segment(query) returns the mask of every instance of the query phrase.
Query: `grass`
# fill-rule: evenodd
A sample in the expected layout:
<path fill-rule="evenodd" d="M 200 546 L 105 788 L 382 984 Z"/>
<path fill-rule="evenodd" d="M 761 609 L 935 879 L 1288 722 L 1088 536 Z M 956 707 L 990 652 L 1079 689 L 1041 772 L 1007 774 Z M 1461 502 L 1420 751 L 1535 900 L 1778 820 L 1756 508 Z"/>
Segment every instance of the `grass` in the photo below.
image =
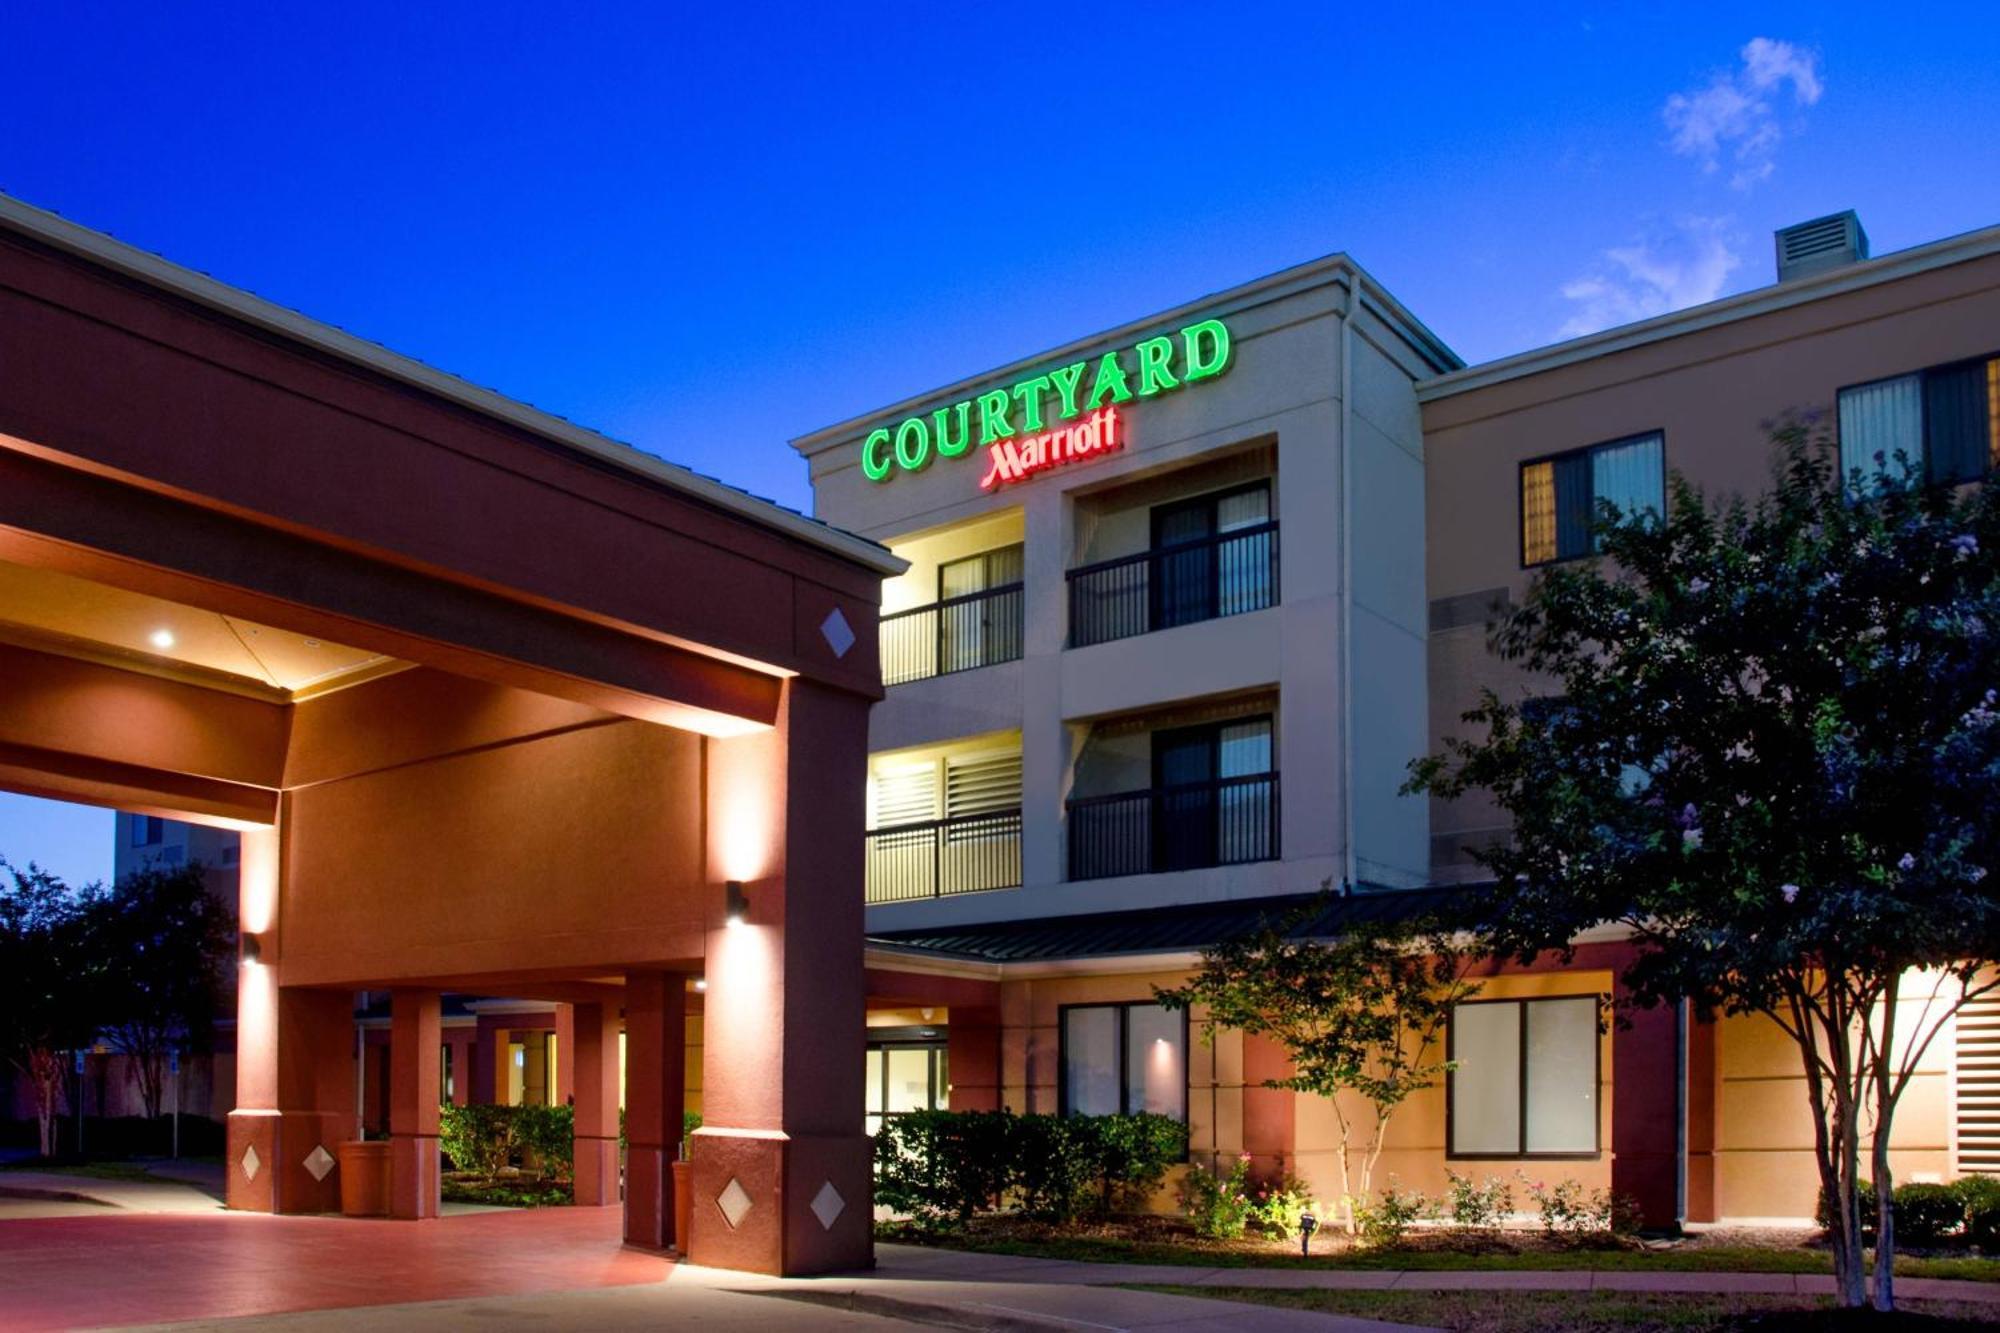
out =
<path fill-rule="evenodd" d="M 1766 1330 L 1770 1333 L 1860 1330 L 1866 1333 L 1950 1333 L 1991 1328 L 1988 1309 L 1961 1302 L 1910 1302 L 1894 1316 L 1836 1311 L 1829 1302 L 1785 1296 L 1510 1291 L 1497 1298 L 1493 1292 L 1279 1290 L 1146 1285 L 1137 1290 L 1443 1328 L 1454 1333 L 1538 1333 L 1554 1327 L 1579 1333 L 1719 1333 L 1726 1330 Z"/>
<path fill-rule="evenodd" d="M 1562 1271 L 1831 1273 L 1831 1258 L 1826 1252 L 1802 1247 L 1704 1246 L 1662 1250 L 1581 1248 L 1464 1250 L 1426 1246 L 1344 1250 L 1301 1257 L 1297 1252 L 1216 1246 L 1187 1241 L 1139 1241 L 1087 1236 L 1035 1238 L 985 1236 L 972 1232 L 931 1241 L 901 1229 L 878 1229 L 882 1240 L 932 1244 L 977 1252 L 1106 1263 L 1124 1263 L 1219 1268 L 1348 1269 L 1438 1271 Z M 1898 1276 L 2000 1282 L 2000 1259 L 1969 1256 L 1897 1256 Z"/>

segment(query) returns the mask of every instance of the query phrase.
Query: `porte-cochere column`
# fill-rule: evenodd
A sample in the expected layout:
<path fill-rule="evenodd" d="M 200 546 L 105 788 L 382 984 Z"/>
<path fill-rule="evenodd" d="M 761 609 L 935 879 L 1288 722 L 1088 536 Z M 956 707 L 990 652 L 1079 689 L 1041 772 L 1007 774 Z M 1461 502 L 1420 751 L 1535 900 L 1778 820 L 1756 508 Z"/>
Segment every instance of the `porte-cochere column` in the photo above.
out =
<path fill-rule="evenodd" d="M 795 678 L 787 683 L 778 726 L 769 732 L 708 742 L 708 840 L 713 889 L 706 959 L 703 1126 L 694 1136 L 690 1259 L 697 1264 L 802 1275 L 863 1267 L 873 1262 L 870 1152 L 863 1121 L 864 1048 L 863 849 L 867 698 Z M 740 881 L 747 910 L 740 925 L 726 921 L 727 881 Z"/>

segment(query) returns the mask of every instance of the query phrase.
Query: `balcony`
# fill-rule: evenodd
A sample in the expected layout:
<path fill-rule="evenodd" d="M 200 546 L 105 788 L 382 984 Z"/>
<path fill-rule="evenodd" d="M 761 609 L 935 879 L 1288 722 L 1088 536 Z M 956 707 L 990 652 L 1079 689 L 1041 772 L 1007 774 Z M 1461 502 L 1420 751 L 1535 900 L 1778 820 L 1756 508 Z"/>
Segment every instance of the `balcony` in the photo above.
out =
<path fill-rule="evenodd" d="M 961 816 L 870 830 L 866 835 L 866 903 L 871 905 L 932 899 L 960 894 L 1020 887 L 1022 813 L 1017 809 Z"/>
<path fill-rule="evenodd" d="M 1068 802 L 1068 877 L 1071 881 L 1206 868 L 1276 859 L 1279 854 L 1279 780 L 1276 772 L 1161 786 L 1153 789 L 1073 799 Z"/>
<path fill-rule="evenodd" d="M 1023 645 L 1023 585 L 1017 581 L 883 616 L 880 620 L 881 658 L 885 685 L 891 686 L 1020 659 Z"/>
<path fill-rule="evenodd" d="M 1277 521 L 1265 521 L 1069 570 L 1070 647 L 1082 647 L 1265 608 L 1277 604 L 1279 583 Z"/>

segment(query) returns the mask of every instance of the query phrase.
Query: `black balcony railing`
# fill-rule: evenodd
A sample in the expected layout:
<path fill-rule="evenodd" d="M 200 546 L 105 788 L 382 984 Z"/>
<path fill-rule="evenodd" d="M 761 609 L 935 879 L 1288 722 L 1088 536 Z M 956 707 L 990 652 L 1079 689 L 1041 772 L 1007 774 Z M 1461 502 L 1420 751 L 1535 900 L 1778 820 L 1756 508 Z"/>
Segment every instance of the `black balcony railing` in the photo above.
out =
<path fill-rule="evenodd" d="M 1076 880 L 1193 869 L 1277 859 L 1279 852 L 1279 781 L 1276 772 L 1071 800 L 1067 803 L 1069 879 Z"/>
<path fill-rule="evenodd" d="M 1070 646 L 1080 647 L 1265 608 L 1277 604 L 1279 580 L 1278 524 L 1272 521 L 1069 570 Z"/>
<path fill-rule="evenodd" d="M 867 832 L 866 902 L 870 904 L 900 902 L 1020 886 L 1022 813 L 1017 809 L 884 828 Z"/>
<path fill-rule="evenodd" d="M 1023 586 L 1017 582 L 880 617 L 881 655 L 885 685 L 893 685 L 1018 659 L 1022 656 L 1023 628 Z"/>

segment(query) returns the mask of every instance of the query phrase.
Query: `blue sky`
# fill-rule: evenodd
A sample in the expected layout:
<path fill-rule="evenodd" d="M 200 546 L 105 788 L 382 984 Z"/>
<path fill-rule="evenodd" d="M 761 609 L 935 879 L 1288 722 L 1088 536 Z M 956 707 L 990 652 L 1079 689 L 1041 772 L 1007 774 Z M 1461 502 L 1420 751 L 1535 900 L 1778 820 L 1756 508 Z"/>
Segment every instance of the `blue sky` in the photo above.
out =
<path fill-rule="evenodd" d="M 799 508 L 811 501 L 789 437 L 1115 323 L 1335 250 L 1348 250 L 1469 361 L 1769 282 L 1772 228 L 1852 205 L 1881 253 L 2000 220 L 2000 29 L 1987 6 L 1925 6 L 1922 23 L 1870 6 L 1509 6 L 1397 16 L 1326 5 L 1210 7 L 940 6 L 108 6 L 14 5 L 1 46 L 0 190 L 627 441 Z M 80 879 L 109 872 L 109 817 L 0 797 L 0 856 L 38 858 Z"/>

